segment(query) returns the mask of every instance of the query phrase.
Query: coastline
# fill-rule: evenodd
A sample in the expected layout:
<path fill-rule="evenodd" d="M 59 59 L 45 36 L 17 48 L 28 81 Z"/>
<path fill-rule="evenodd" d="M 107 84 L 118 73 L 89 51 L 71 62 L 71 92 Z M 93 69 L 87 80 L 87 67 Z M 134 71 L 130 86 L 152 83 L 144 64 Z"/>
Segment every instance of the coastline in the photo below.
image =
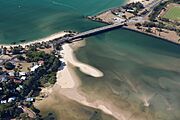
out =
<path fill-rule="evenodd" d="M 67 32 L 61 31 L 63 32 L 59 32 L 46 37 L 35 40 L 29 41 L 30 42 L 19 43 L 14 45 L 10 44 L 0 44 L 0 46 L 6 47 L 9 48 L 10 46 L 14 47 L 15 46 L 22 45 L 20 46 L 25 47 L 27 45 L 38 43 L 51 41 L 52 40 L 57 38 L 62 37 L 67 34 L 69 33 Z"/>
<path fill-rule="evenodd" d="M 101 105 L 90 103 L 88 101 L 82 94 L 81 96 L 79 89 L 78 91 L 78 87 L 81 85 L 81 81 L 77 74 L 75 72 L 73 68 L 72 70 L 72 67 L 76 67 L 80 69 L 81 73 L 82 71 L 83 73 L 93 77 L 102 77 L 103 75 L 103 73 L 97 69 L 89 65 L 82 63 L 76 59 L 76 58 L 73 52 L 73 46 L 77 51 L 78 47 L 83 47 L 83 43 L 82 42 L 78 42 L 71 45 L 71 46 L 67 44 L 63 45 L 63 49 L 62 53 L 64 54 L 64 59 L 67 66 L 67 67 L 64 68 L 64 70 L 59 72 L 59 74 L 57 74 L 57 85 L 58 83 L 61 87 L 61 89 L 60 93 L 70 99 L 80 103 L 86 106 L 90 107 L 97 108 L 108 114 L 112 115 L 112 113 L 108 108 L 103 105 Z M 67 75 L 68 73 L 72 73 L 68 75 Z"/>
<path fill-rule="evenodd" d="M 158 36 L 154 34 L 146 32 L 141 31 L 137 29 L 124 26 L 121 28 L 124 29 L 128 30 L 142 34 L 147 35 L 152 37 L 157 38 L 163 41 L 171 43 L 171 44 L 180 45 L 180 43 L 177 41 L 171 39 L 165 38 L 167 37 Z"/>
<path fill-rule="evenodd" d="M 65 63 L 65 66 L 62 66 L 62 70 L 58 71 L 57 74 L 57 81 L 54 86 L 48 89 L 47 88 L 43 88 L 46 93 L 50 95 L 47 96 L 50 98 L 45 98 L 45 100 L 42 100 L 34 103 L 37 108 L 38 108 L 47 104 L 47 99 L 51 99 L 51 94 L 55 94 L 58 96 L 64 96 L 71 100 L 75 101 L 85 106 L 86 106 L 98 109 L 104 112 L 105 113 L 110 115 L 114 117 L 118 120 L 126 120 L 126 118 L 123 114 L 123 112 L 120 112 L 115 106 L 111 105 L 104 101 L 100 101 L 98 100 L 91 102 L 88 101 L 88 100 L 79 89 L 79 88 L 81 84 L 81 80 L 76 73 L 74 69 L 75 68 L 77 68 L 82 72 L 92 77 L 103 77 L 103 72 L 92 66 L 85 64 L 77 60 L 77 59 L 74 54 L 74 51 L 78 49 L 79 47 L 83 47 L 85 43 L 84 41 L 79 41 L 81 42 L 72 43 L 71 45 L 65 44 L 61 47 L 63 47 L 63 49 L 60 53 L 60 54 L 63 58 L 61 59 L 59 59 Z M 60 32 L 59 34 L 51 35 L 51 37 L 52 39 L 60 37 L 66 34 L 65 32 Z M 38 42 L 45 42 L 42 40 L 43 39 L 32 42 L 27 43 L 24 45 L 32 44 Z M 136 2 L 141 1 L 143 0 L 130 0 L 127 2 Z M 131 30 L 137 32 L 143 33 L 144 32 L 137 31 L 133 29 L 127 28 L 123 28 L 126 29 Z M 144 33 L 145 34 L 147 35 L 148 34 Z"/>
<path fill-rule="evenodd" d="M 131 24 L 133 23 L 128 24 L 128 22 L 126 27 L 125 25 L 121 28 L 124 29 L 129 30 L 135 32 L 136 32 L 149 36 L 151 36 L 155 38 L 159 38 L 159 39 L 164 41 L 167 42 L 177 45 L 179 45 L 180 43 L 179 35 L 175 32 L 175 31 L 164 28 L 161 29 L 164 31 L 159 32 L 159 35 L 157 29 L 159 28 L 155 26 L 156 27 L 151 27 L 151 32 L 148 32 L 142 29 L 148 29 L 148 27 L 143 27 L 145 28 L 138 29 L 135 23 Z M 95 15 L 96 16 L 88 16 L 87 18 L 93 21 L 94 21 L 107 24 L 108 25 L 114 24 L 117 22 L 113 21 L 115 18 L 119 18 L 120 17 L 115 15 L 111 13 L 111 9 L 108 10 L 107 10 Z M 145 6 L 149 6 L 147 5 L 151 4 L 150 1 L 138 0 L 129 0 L 125 3 L 140 2 Z M 148 18 L 144 18 L 145 22 L 147 19 Z M 127 16 L 128 16 L 128 14 L 124 14 Z M 121 15 L 123 13 L 122 11 Z M 121 19 L 122 19 L 124 18 L 120 18 Z M 149 20 L 148 22 L 150 22 Z M 140 21 L 139 23 L 141 23 Z"/>
<path fill-rule="evenodd" d="M 76 59 L 76 58 L 73 52 L 73 46 L 71 46 L 67 44 L 65 44 L 64 46 L 63 44 L 63 49 L 61 52 L 62 57 L 63 55 L 63 59 L 60 60 L 66 63 L 64 64 L 66 64 L 62 70 L 57 72 L 57 81 L 53 87 L 51 88 L 43 88 L 42 92 L 47 92 L 48 94 L 52 94 L 54 91 L 54 93 L 58 91 L 59 94 L 57 95 L 62 95 L 81 104 L 86 106 L 91 107 L 102 110 L 105 113 L 115 117 L 116 119 L 121 120 L 125 120 L 125 119 L 124 115 L 120 112 L 112 105 L 110 105 L 107 103 L 106 102 L 97 100 L 93 102 L 89 102 L 85 96 L 84 97 L 80 90 L 78 90 L 78 89 L 81 84 L 81 80 L 80 79 L 75 72 L 73 68 L 77 68 L 82 72 L 92 77 L 103 77 L 103 72 L 97 69 L 92 66 L 82 63 Z M 67 34 L 66 32 L 59 32 L 44 38 L 32 41 L 33 42 L 22 43 L 15 45 L 6 45 L 0 44 L 3 45 L 5 47 L 7 47 L 21 45 L 24 47 L 27 45 L 28 45 L 40 42 L 47 42 L 53 40 L 53 39 L 61 37 Z M 125 27 L 122 28 L 148 35 L 166 40 L 168 39 L 165 39 L 149 33 L 136 30 L 131 28 Z M 35 103 L 36 108 L 37 107 L 41 104 L 45 104 L 43 105 L 47 104 L 42 100 Z M 81 46 L 77 46 L 77 44 L 79 45 L 82 43 L 78 42 L 76 43 L 72 43 L 74 44 L 76 49 Z M 170 40 L 167 41 L 173 43 L 178 44 L 178 43 L 177 43 Z M 131 1 L 133 0 L 129 0 Z"/>
<path fill-rule="evenodd" d="M 128 3 L 135 2 L 141 2 L 145 0 L 128 0 L 127 4 Z"/>
<path fill-rule="evenodd" d="M 104 101 L 96 100 L 92 102 L 89 101 L 83 94 L 79 89 L 79 88 L 81 85 L 81 80 L 76 73 L 74 69 L 75 68 L 79 68 L 80 71 L 92 77 L 102 77 L 103 75 L 103 73 L 96 68 L 93 67 L 89 65 L 82 63 L 76 59 L 75 55 L 74 55 L 73 51 L 78 49 L 80 47 L 84 46 L 84 42 L 80 41 L 80 42 L 73 43 L 72 45 L 68 45 L 68 44 L 63 45 L 63 49 L 60 54 L 63 56 L 63 59 L 60 59 L 66 64 L 63 68 L 63 69 L 58 72 L 57 73 L 57 81 L 53 87 L 47 91 L 45 92 L 49 93 L 49 98 L 46 98 L 43 100 L 35 102 L 35 106 L 38 108 L 45 105 L 47 103 L 46 99 L 51 99 L 53 92 L 56 93 L 57 96 L 64 96 L 85 106 L 90 107 L 101 110 L 102 111 L 107 114 L 112 116 L 119 120 L 125 120 L 125 119 L 124 115 L 115 108 L 115 106 L 111 105 Z M 57 92 L 58 90 L 58 94 Z"/>
<path fill-rule="evenodd" d="M 149 1 L 145 0 L 127 0 L 129 1 L 125 3 L 139 2 L 144 3 L 142 4 L 147 5 Z"/>
<path fill-rule="evenodd" d="M 63 96 L 66 97 L 70 100 L 74 101 L 83 105 L 86 106 L 98 109 L 109 115 L 114 116 L 116 119 L 121 120 L 126 120 L 126 115 L 128 114 L 124 114 L 123 111 L 116 109 L 116 107 L 112 105 L 114 104 L 109 104 L 107 103 L 109 102 L 96 100 L 92 102 L 88 100 L 83 94 L 84 94 L 79 88 L 81 85 L 81 80 L 76 73 L 74 69 L 78 69 L 85 74 L 92 77 L 103 77 L 103 72 L 94 67 L 87 64 L 85 64 L 78 60 L 73 52 L 79 48 L 85 46 L 85 40 L 78 42 L 70 44 L 66 44 L 62 46 L 63 50 L 59 53 L 64 57 L 59 59 L 66 64 L 65 65 L 64 67 L 63 65 L 61 70 L 57 72 L 57 81 L 54 85 L 54 86 L 42 88 L 42 92 L 47 93 L 48 97 L 42 100 L 38 101 L 34 103 L 37 108 L 41 107 L 42 106 L 46 106 L 46 104 L 50 103 L 49 99 L 53 99 L 52 95 L 56 94 L 57 100 L 59 96 Z M 65 35 L 69 33 L 67 32 L 58 32 L 47 37 L 29 42 L 19 43 L 15 45 L 1 44 L 0 45 L 2 45 L 5 47 L 16 46 L 21 45 L 24 47 L 27 45 L 33 44 L 41 42 L 47 42 Z M 153 34 L 145 32 L 139 31 L 141 30 L 125 27 L 121 29 L 125 29 L 143 34 L 157 38 L 166 42 L 169 42 L 174 44 L 179 45 L 179 43 L 173 42 L 162 37 L 159 37 Z M 132 2 L 135 1 L 144 1 L 142 0 L 128 0 Z M 145 102 L 145 106 L 149 106 L 148 102 Z M 61 103 L 60 103 L 58 104 L 63 104 Z"/>

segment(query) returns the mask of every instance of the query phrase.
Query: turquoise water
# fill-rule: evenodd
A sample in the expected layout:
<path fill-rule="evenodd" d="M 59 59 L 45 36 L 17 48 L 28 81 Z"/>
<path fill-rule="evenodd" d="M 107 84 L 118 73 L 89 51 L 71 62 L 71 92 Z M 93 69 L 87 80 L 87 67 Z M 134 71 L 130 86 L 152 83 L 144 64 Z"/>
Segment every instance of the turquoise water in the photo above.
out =
<path fill-rule="evenodd" d="M 25 39 L 27 41 L 35 40 L 63 30 L 72 30 L 81 31 L 88 30 L 88 29 L 96 27 L 101 26 L 101 24 L 97 23 L 84 19 L 84 16 L 91 15 L 99 12 L 110 7 L 113 7 L 119 5 L 123 3 L 123 0 L 114 0 L 112 3 L 112 0 L 106 0 L 104 3 L 104 0 L 93 0 L 86 2 L 88 1 L 82 0 L 1 0 L 0 3 L 0 39 L 0 43 L 4 43 L 9 44 L 13 42 L 18 42 Z"/>
<path fill-rule="evenodd" d="M 180 72 L 180 50 L 179 46 L 168 43 L 158 39 L 130 31 L 120 29 L 101 34 L 87 39 L 87 45 L 75 52 L 79 60 L 94 66 L 103 71 L 105 76 L 101 78 L 93 78 L 83 74 L 77 70 L 77 72 L 82 80 L 81 90 L 91 99 L 97 99 L 105 101 L 117 107 L 118 110 L 123 111 L 123 113 L 130 112 L 132 117 L 127 120 L 140 120 L 140 118 L 143 120 L 179 120 L 180 118 Z M 70 30 L 83 31 L 100 26 L 103 25 L 83 18 L 87 15 L 92 15 L 101 11 L 124 3 L 124 0 L 92 0 L 90 1 L 80 0 L 6 0 L 0 0 L 0 43 L 7 43 L 18 42 L 23 39 L 29 41 L 41 38 L 63 30 Z M 81 115 L 83 120 L 91 116 L 93 112 L 92 108 L 87 108 L 71 101 L 62 98 L 54 102 L 52 108 L 43 109 L 45 113 L 50 111 L 60 113 L 61 118 L 63 116 L 79 120 Z M 149 108 L 144 106 L 144 101 L 147 99 L 150 104 Z M 72 108 L 74 109 L 72 111 L 68 110 Z"/>
<path fill-rule="evenodd" d="M 100 100 L 110 103 L 118 108 L 118 110 L 124 113 L 131 112 L 130 116 L 125 116 L 126 119 L 131 120 L 180 120 L 180 64 L 180 50 L 179 46 L 168 43 L 156 38 L 133 32 L 125 30 L 120 29 L 113 31 L 96 36 L 87 39 L 87 46 L 79 49 L 76 53 L 79 60 L 85 63 L 89 64 L 98 68 L 103 71 L 105 76 L 101 78 L 95 78 L 85 75 L 78 71 L 77 72 L 80 76 L 82 80 L 82 84 L 81 89 L 86 94 L 89 99 Z M 145 101 L 148 101 L 150 104 L 149 108 L 144 106 Z"/>
<path fill-rule="evenodd" d="M 24 40 L 29 41 L 34 40 L 51 35 L 51 34 L 65 30 L 69 30 L 82 31 L 88 30 L 91 28 L 102 26 L 103 24 L 98 23 L 90 21 L 84 18 L 84 17 L 88 15 L 92 15 L 101 11 L 124 3 L 124 0 L 93 0 L 89 1 L 81 0 L 1 0 L 0 3 L 0 44 L 10 44 L 13 42 L 20 42 L 20 40 Z M 45 113 L 55 113 L 55 117 L 58 119 L 69 120 L 84 120 L 92 118 L 92 116 L 97 115 L 93 112 L 98 111 L 98 110 L 88 107 L 82 105 L 63 97 L 61 97 L 54 95 L 53 99 L 49 105 L 44 106 L 41 110 L 43 115 L 48 115 Z M 97 118 L 102 118 L 105 120 L 114 120 L 114 118 L 105 114 L 100 111 Z"/>

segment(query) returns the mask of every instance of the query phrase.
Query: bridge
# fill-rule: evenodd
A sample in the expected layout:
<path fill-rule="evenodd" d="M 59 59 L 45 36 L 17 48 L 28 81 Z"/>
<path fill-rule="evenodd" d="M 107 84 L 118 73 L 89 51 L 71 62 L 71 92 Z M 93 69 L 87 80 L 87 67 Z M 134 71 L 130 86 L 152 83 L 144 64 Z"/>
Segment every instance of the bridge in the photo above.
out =
<path fill-rule="evenodd" d="M 54 45 L 66 43 L 64 42 L 73 42 L 75 40 L 80 39 L 94 35 L 100 33 L 108 31 L 114 29 L 121 27 L 125 24 L 123 23 L 115 23 L 117 24 L 108 25 L 101 27 L 90 30 L 77 34 L 73 36 L 69 36 L 58 39 L 54 41 Z"/>
<path fill-rule="evenodd" d="M 149 10 L 148 14 L 147 14 L 143 16 L 144 15 L 137 16 L 125 21 L 126 22 L 120 23 L 116 23 L 114 24 L 101 27 L 90 30 L 77 34 L 73 36 L 68 36 L 60 38 L 58 38 L 53 41 L 53 45 L 62 44 L 67 42 L 71 43 L 71 42 L 79 40 L 83 38 L 87 37 L 100 33 L 112 30 L 113 29 L 121 27 L 125 24 L 130 23 L 135 23 L 133 24 L 140 22 L 138 23 L 142 23 L 147 20 L 142 19 L 144 18 L 144 17 L 149 15 L 153 10 L 156 6 L 162 2 L 167 1 L 165 0 L 154 0 L 149 4 L 144 7 Z"/>

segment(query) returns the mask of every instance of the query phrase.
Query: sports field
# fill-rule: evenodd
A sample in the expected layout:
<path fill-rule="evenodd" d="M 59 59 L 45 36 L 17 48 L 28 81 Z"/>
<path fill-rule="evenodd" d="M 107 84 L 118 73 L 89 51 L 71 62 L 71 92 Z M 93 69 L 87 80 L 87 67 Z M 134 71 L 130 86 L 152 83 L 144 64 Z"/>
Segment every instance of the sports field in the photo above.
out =
<path fill-rule="evenodd" d="M 165 13 L 163 17 L 166 18 L 174 20 L 180 20 L 180 6 L 175 6 L 171 8 Z"/>

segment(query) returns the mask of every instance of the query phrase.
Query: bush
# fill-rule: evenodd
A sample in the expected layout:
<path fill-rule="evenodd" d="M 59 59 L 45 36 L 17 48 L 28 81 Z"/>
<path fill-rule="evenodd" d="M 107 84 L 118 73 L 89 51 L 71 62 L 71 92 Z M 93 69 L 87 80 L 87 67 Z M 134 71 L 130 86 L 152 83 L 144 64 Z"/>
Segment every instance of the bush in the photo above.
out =
<path fill-rule="evenodd" d="M 156 24 L 153 22 L 144 22 L 143 25 L 145 27 L 156 27 Z"/>
<path fill-rule="evenodd" d="M 45 57 L 49 56 L 49 55 L 42 51 L 41 52 L 33 51 L 28 51 L 28 53 L 26 54 L 28 61 L 33 62 L 39 62 L 37 61 L 45 59 Z"/>
<path fill-rule="evenodd" d="M 55 84 L 56 80 L 56 72 L 52 72 L 52 73 L 45 75 L 41 77 L 40 82 L 41 86 L 44 86 L 46 83 Z"/>

